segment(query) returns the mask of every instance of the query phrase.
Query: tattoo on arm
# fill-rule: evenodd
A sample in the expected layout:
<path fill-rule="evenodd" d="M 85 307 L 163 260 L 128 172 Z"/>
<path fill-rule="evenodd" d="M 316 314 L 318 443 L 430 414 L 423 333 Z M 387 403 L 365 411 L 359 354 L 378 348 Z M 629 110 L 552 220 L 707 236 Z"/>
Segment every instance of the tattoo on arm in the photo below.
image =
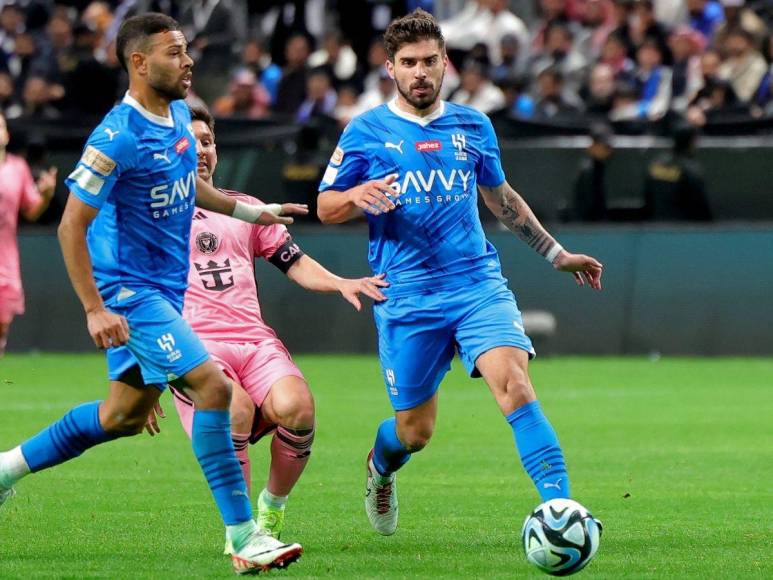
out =
<path fill-rule="evenodd" d="M 502 185 L 494 188 L 480 187 L 487 206 L 501 223 L 544 257 L 557 242 L 546 230 L 537 219 L 523 198 L 505 181 Z"/>

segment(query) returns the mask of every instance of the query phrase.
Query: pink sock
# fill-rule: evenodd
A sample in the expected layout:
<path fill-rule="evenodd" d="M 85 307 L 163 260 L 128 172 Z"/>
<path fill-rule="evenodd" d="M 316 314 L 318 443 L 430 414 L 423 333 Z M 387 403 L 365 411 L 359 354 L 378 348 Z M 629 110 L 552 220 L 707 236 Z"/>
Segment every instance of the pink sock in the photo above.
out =
<path fill-rule="evenodd" d="M 231 435 L 237 458 L 240 464 L 246 484 L 248 494 L 250 494 L 251 489 L 250 460 L 248 452 L 248 449 L 250 434 L 232 433 Z"/>
<path fill-rule="evenodd" d="M 298 430 L 287 429 L 279 426 L 274 434 L 271 445 L 271 466 L 267 488 L 270 493 L 277 496 L 287 496 L 300 477 L 308 461 L 314 436 L 314 428 Z"/>

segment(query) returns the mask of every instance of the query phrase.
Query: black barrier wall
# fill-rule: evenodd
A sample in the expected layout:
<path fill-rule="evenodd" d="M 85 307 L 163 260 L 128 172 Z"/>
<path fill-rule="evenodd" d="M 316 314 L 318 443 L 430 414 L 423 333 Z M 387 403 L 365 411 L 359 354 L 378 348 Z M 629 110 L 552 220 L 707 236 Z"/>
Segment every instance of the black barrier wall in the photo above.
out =
<path fill-rule="evenodd" d="M 769 266 L 773 250 L 773 225 L 749 227 L 685 227 L 550 228 L 567 248 L 596 256 L 605 263 L 604 290 L 600 293 L 576 287 L 570 275 L 554 272 L 545 261 L 508 232 L 489 231 L 489 238 L 500 251 L 504 271 L 523 311 L 544 310 L 554 314 L 558 325 L 555 335 L 537 342 L 542 353 L 613 354 L 654 353 L 700 355 L 770 355 L 773 350 L 773 272 Z M 54 233 L 22 233 L 20 238 L 23 275 L 27 298 L 27 313 L 12 324 L 9 350 L 93 351 L 79 304 L 69 284 Z M 358 313 L 338 296 L 312 294 L 299 289 L 269 264 L 258 263 L 259 292 L 264 314 L 293 352 L 376 352 L 375 331 L 370 311 Z M 367 231 L 362 227 L 329 227 L 325 228 L 294 228 L 294 236 L 306 252 L 340 275 L 359 276 L 367 274 Z"/>

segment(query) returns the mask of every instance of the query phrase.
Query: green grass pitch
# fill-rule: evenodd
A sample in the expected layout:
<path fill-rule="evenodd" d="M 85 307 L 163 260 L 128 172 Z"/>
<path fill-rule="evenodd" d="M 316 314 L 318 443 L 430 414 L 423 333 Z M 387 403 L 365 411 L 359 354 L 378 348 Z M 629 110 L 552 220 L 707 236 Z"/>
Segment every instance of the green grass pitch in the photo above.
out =
<path fill-rule="evenodd" d="M 546 411 L 558 432 L 568 461 L 575 497 L 606 524 L 598 556 L 581 575 L 588 578 L 773 578 L 773 359 L 682 359 L 544 358 L 533 362 L 530 372 Z M 271 575 L 298 578 L 483 578 L 546 577 L 525 563 L 518 535 L 525 515 L 540 501 L 520 466 L 509 429 L 483 383 L 467 379 L 457 362 L 441 388 L 439 419 L 434 440 L 399 473 L 401 517 L 397 534 L 386 539 L 372 532 L 363 511 L 364 461 L 379 421 L 390 414 L 375 357 L 299 356 L 297 360 L 312 385 L 317 402 L 318 434 L 310 464 L 289 502 L 285 538 L 302 542 L 306 552 L 297 565 Z M 145 435 L 95 448 L 75 461 L 22 481 L 16 497 L 0 510 L 0 578 L 61 577 L 149 578 L 232 577 L 229 561 L 222 555 L 223 537 L 217 514 L 167 395 L 163 397 L 168 415 L 157 438 Z M 104 362 L 99 355 L 10 355 L 0 361 L 0 449 L 6 449 L 41 429 L 76 403 L 104 397 L 106 389 Z M 254 497 L 265 481 L 267 449 L 264 441 L 253 449 Z"/>

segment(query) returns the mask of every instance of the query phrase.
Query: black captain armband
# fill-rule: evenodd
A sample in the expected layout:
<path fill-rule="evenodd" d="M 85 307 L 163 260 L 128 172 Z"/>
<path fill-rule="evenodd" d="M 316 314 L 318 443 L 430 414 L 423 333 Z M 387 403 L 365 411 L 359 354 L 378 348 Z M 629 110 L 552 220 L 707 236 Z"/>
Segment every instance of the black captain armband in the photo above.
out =
<path fill-rule="evenodd" d="M 286 274 L 294 263 L 298 261 L 304 254 L 296 242 L 294 242 L 292 238 L 288 236 L 287 240 L 283 243 L 269 259 L 268 261 L 284 273 Z"/>

